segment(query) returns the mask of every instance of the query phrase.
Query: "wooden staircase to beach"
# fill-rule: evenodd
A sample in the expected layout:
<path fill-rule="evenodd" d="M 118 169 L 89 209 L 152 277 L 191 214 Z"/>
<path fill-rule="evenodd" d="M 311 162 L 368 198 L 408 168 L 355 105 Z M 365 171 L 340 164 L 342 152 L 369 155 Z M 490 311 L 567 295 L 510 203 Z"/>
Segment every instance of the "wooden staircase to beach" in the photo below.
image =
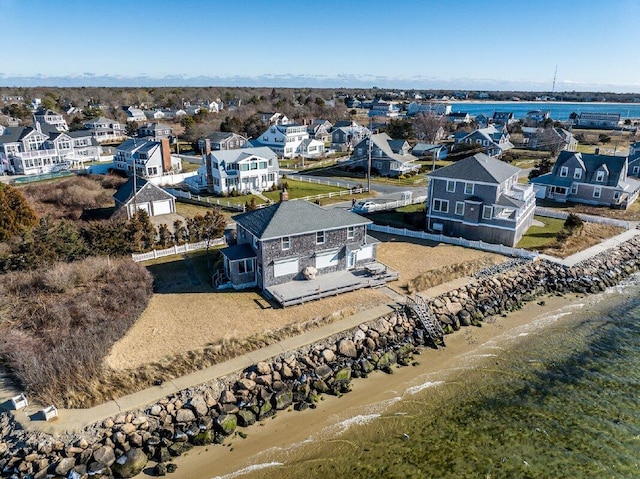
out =
<path fill-rule="evenodd" d="M 407 297 L 406 302 L 406 306 L 415 313 L 422 326 L 436 346 L 439 347 L 440 345 L 445 346 L 444 337 L 444 332 L 439 322 L 431 310 L 428 304 L 421 297 L 417 296 L 416 298 Z"/>

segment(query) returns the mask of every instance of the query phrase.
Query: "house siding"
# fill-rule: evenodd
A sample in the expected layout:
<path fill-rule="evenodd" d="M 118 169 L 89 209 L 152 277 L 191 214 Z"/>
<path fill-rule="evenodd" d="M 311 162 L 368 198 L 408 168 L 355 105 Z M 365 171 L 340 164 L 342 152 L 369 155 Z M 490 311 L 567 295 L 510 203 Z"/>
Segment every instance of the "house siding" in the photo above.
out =
<path fill-rule="evenodd" d="M 338 258 L 338 264 L 330 267 L 319 269 L 318 274 L 320 275 L 343 270 L 347 268 L 347 260 L 345 252 L 345 245 L 356 246 L 363 244 L 365 240 L 366 228 L 362 226 L 356 226 L 354 239 L 347 239 L 347 227 L 335 230 L 326 230 L 325 235 L 325 243 L 316 245 L 316 232 L 290 237 L 292 247 L 283 251 L 280 238 L 258 242 L 262 246 L 263 284 L 264 288 L 302 278 L 301 272 L 308 266 L 316 267 L 316 253 L 326 251 L 337 250 Z M 274 261 L 289 259 L 298 258 L 299 262 L 298 273 L 276 277 L 274 275 Z M 357 263 L 366 263 L 366 259 Z"/>

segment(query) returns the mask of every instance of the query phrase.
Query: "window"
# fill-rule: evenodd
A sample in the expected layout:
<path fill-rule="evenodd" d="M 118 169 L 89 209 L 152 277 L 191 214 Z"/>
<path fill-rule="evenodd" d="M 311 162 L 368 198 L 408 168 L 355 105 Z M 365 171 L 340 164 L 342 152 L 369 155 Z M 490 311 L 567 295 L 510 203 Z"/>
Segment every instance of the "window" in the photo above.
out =
<path fill-rule="evenodd" d="M 460 216 L 464 215 L 464 202 L 456 202 L 455 207 L 455 214 Z"/>
<path fill-rule="evenodd" d="M 448 204 L 449 202 L 447 200 L 435 199 L 433 201 L 433 211 L 447 213 L 448 211 Z"/>
<path fill-rule="evenodd" d="M 560 177 L 567 177 L 568 173 L 568 167 L 564 166 L 562 166 L 560 172 Z"/>
<path fill-rule="evenodd" d="M 619 200 L 621 194 L 619 193 L 621 192 L 615 192 L 614 196 L 613 197 L 614 200 Z"/>
<path fill-rule="evenodd" d="M 455 181 L 449 180 L 447 180 L 446 189 L 447 192 L 455 192 Z"/>
<path fill-rule="evenodd" d="M 325 231 L 320 231 L 316 232 L 316 244 L 321 244 L 325 243 Z"/>
<path fill-rule="evenodd" d="M 493 215 L 493 207 L 491 206 L 483 206 L 483 213 L 482 215 L 483 219 L 491 219 Z"/>
<path fill-rule="evenodd" d="M 574 171 L 574 179 L 581 179 L 582 177 L 582 169 L 578 168 L 577 167 Z"/>
<path fill-rule="evenodd" d="M 595 187 L 593 193 L 593 197 L 596 198 L 600 198 L 601 196 L 601 187 Z"/>
<path fill-rule="evenodd" d="M 573 195 L 577 195 L 578 191 L 578 184 L 573 184 L 571 188 L 571 194 Z"/>
<path fill-rule="evenodd" d="M 603 182 L 604 180 L 605 172 L 601 170 L 602 171 L 597 171 L 596 176 L 596 181 L 599 182 Z"/>
<path fill-rule="evenodd" d="M 244 260 L 240 260 L 238 263 L 238 270 L 239 274 L 241 274 L 253 272 L 253 260 L 251 259 L 246 259 Z"/>
<path fill-rule="evenodd" d="M 281 240 L 281 246 L 282 250 L 287 250 L 291 248 L 291 241 L 290 237 L 286 236 L 288 237 L 283 237 Z"/>
<path fill-rule="evenodd" d="M 473 195 L 474 193 L 474 184 L 472 183 L 465 183 L 465 191 L 464 189 L 465 195 Z"/>
<path fill-rule="evenodd" d="M 354 239 L 355 237 L 355 227 L 353 226 L 349 226 L 347 229 L 347 239 Z"/>

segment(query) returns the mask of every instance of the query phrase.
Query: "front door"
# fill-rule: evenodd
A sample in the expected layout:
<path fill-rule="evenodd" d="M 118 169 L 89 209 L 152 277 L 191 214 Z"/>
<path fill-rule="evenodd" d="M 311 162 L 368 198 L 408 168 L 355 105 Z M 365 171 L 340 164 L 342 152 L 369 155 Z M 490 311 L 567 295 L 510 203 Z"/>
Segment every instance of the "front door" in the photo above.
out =
<path fill-rule="evenodd" d="M 354 251 L 350 251 L 347 258 L 347 265 L 348 269 L 352 269 L 355 268 L 356 262 L 356 252 Z"/>

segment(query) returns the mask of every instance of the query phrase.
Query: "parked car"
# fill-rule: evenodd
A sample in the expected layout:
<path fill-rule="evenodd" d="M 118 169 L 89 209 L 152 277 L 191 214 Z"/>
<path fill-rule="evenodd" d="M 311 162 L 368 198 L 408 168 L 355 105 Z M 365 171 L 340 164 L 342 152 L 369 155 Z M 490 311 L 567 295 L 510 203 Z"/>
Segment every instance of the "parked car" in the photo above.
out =
<path fill-rule="evenodd" d="M 367 213 L 373 210 L 376 205 L 376 203 L 372 201 L 368 200 L 360 200 L 362 201 L 359 201 L 352 207 L 352 211 L 356 213 Z"/>

